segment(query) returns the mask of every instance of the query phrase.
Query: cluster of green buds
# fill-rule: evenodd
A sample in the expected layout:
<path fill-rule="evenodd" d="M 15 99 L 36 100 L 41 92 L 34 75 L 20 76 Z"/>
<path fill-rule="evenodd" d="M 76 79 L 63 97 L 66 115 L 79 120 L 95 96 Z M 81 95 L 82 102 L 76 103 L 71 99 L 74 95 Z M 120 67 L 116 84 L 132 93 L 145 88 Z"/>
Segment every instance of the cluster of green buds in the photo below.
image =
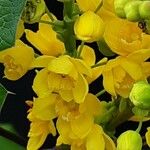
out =
<path fill-rule="evenodd" d="M 135 22 L 139 22 L 139 26 L 143 31 L 144 32 L 148 34 L 150 34 L 150 1 L 148 0 L 115 0 L 114 3 L 115 11 L 118 17 L 119 16 L 121 18 L 127 19 L 127 20 Z"/>
<path fill-rule="evenodd" d="M 26 5 L 23 11 L 21 19 L 25 22 L 28 23 L 34 23 L 39 21 L 41 17 L 45 12 L 45 4 L 44 0 L 27 0 Z"/>
<path fill-rule="evenodd" d="M 142 148 L 142 139 L 139 133 L 135 131 L 129 130 L 125 132 L 120 135 L 117 140 L 117 150 L 141 150 Z"/>
<path fill-rule="evenodd" d="M 129 97 L 131 101 L 134 105 L 135 106 L 141 109 L 146 110 L 150 110 L 150 84 L 146 83 L 148 82 L 142 81 L 140 81 L 134 84 L 132 89 L 130 93 L 130 96 Z"/>

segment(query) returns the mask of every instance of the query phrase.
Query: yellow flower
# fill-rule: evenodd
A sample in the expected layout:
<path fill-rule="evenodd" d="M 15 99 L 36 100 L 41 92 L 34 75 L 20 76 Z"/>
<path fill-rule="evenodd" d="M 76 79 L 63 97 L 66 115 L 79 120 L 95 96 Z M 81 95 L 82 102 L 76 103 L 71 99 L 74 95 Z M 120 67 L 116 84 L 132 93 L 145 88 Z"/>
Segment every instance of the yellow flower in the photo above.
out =
<path fill-rule="evenodd" d="M 71 145 L 71 150 L 99 150 L 97 149 L 106 150 L 104 149 L 111 150 L 116 150 L 115 145 L 111 139 L 104 133 L 102 128 L 98 125 L 97 124 L 93 124 L 90 130 L 87 135 L 83 138 L 77 137 L 72 133 L 71 132 L 71 127 L 65 122 L 58 120 L 59 121 L 59 125 L 57 125 L 60 135 L 57 140 L 57 144 L 56 145 L 66 144 Z"/>
<path fill-rule="evenodd" d="M 27 150 L 37 150 L 42 146 L 45 141 L 47 136 L 49 135 L 47 134 L 53 134 L 54 137 L 56 134 L 56 130 L 53 122 L 51 121 L 45 121 L 37 120 L 33 122 L 32 122 L 30 126 L 30 130 L 28 134 L 29 140 L 27 146 Z"/>
<path fill-rule="evenodd" d="M 149 70 L 148 68 L 147 74 L 145 71 L 150 64 L 149 62 L 143 62 L 146 61 L 150 56 L 150 50 L 148 49 L 143 49 L 134 52 L 127 56 L 126 57 L 120 56 L 114 59 L 108 61 L 108 62 L 102 69 L 103 81 L 103 85 L 107 92 L 114 96 L 117 94 L 121 95 L 123 97 L 128 97 L 129 95 L 129 93 L 134 83 L 140 80 L 143 80 L 147 78 L 150 74 Z"/>
<path fill-rule="evenodd" d="M 17 40 L 15 46 L 0 52 L 0 62 L 4 64 L 5 69 L 4 70 L 5 77 L 10 80 L 16 80 L 22 77 L 29 69 L 29 67 L 31 63 L 34 59 L 34 53 L 33 49 L 25 44 L 19 40 Z"/>
<path fill-rule="evenodd" d="M 145 135 L 146 139 L 146 141 L 149 147 L 150 147 L 150 127 L 148 127 L 147 130 L 148 130 Z"/>
<path fill-rule="evenodd" d="M 84 76 L 84 75 L 89 76 L 91 76 L 91 69 L 86 64 L 83 60 L 72 58 L 68 56 L 64 55 L 57 58 L 53 57 L 42 56 L 37 58 L 33 63 L 31 67 L 46 67 L 37 73 L 37 75 L 34 80 L 33 87 L 34 90 L 37 94 L 40 97 L 52 92 L 60 94 L 63 99 L 68 102 L 74 99 L 77 103 L 79 103 L 83 102 L 88 92 L 88 84 Z"/>
<path fill-rule="evenodd" d="M 30 30 L 26 30 L 25 33 L 26 31 L 26 36 L 27 38 L 42 54 L 55 56 L 62 55 L 60 54 L 64 53 L 65 49 L 63 42 L 61 42 L 58 38 L 57 40 L 56 33 L 52 28 L 52 26 L 47 24 L 41 23 L 39 23 L 39 30 L 36 32 L 34 32 Z M 51 21 L 47 15 L 44 15 L 41 19 L 41 20 L 50 21 Z"/>
<path fill-rule="evenodd" d="M 52 120 L 53 119 L 56 117 L 56 112 L 55 114 L 54 107 L 55 95 L 49 95 L 49 97 L 41 98 L 35 98 L 33 102 L 29 101 L 27 103 L 33 107 L 29 109 L 28 119 L 31 121 L 30 128 L 28 135 L 29 139 L 27 146 L 27 150 L 37 150 L 42 146 L 46 139 L 48 135 L 48 134 L 52 134 L 54 137 L 56 134 L 56 130 L 54 124 Z"/>
<path fill-rule="evenodd" d="M 150 36 L 145 34 L 146 33 L 142 33 L 142 30 L 138 27 L 137 23 L 130 22 L 126 20 L 124 20 L 117 18 L 119 19 L 114 19 L 107 23 L 104 34 L 104 38 L 106 42 L 113 52 L 114 52 L 120 55 L 124 56 L 129 54 L 137 50 L 150 48 L 149 44 L 148 44 L 150 40 Z"/>
<path fill-rule="evenodd" d="M 103 21 L 98 15 L 91 11 L 88 11 L 84 13 L 75 21 L 74 28 L 75 36 L 76 34 L 77 38 L 83 41 L 90 42 L 98 41 L 103 35 L 104 29 L 104 25 Z"/>

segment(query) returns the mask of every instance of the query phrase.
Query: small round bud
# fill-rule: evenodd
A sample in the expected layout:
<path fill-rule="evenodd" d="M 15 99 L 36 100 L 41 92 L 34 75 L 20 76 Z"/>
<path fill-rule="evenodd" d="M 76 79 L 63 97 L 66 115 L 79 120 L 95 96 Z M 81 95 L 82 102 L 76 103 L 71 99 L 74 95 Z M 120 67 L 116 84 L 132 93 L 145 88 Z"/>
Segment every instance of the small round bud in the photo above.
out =
<path fill-rule="evenodd" d="M 22 18 L 23 21 L 24 19 L 24 22 L 29 23 L 35 23 L 39 21 L 42 16 L 45 12 L 45 4 L 44 0 L 27 0 L 26 5 L 23 11 L 22 15 L 21 19 Z"/>
<path fill-rule="evenodd" d="M 143 1 L 139 8 L 139 12 L 142 19 L 148 19 L 149 21 L 150 17 L 150 1 L 146 0 L 148 1 Z"/>
<path fill-rule="evenodd" d="M 91 11 L 88 11 L 84 13 L 78 18 L 77 19 L 74 25 L 74 31 L 77 38 L 83 41 L 88 42 L 92 42 L 100 40 L 100 38 L 102 38 L 104 30 L 104 25 L 103 21 L 98 15 Z"/>
<path fill-rule="evenodd" d="M 147 83 L 143 81 L 140 81 L 134 84 L 129 96 L 130 99 L 135 106 L 142 109 L 150 109 L 150 84 Z"/>
<path fill-rule="evenodd" d="M 142 139 L 139 133 L 138 133 L 135 131 L 129 130 L 125 132 L 120 135 L 117 140 L 117 150 L 141 150 L 142 148 Z"/>
<path fill-rule="evenodd" d="M 115 11 L 118 17 L 119 16 L 121 18 L 126 18 L 126 15 L 124 9 L 125 5 L 131 0 L 114 0 L 114 3 Z"/>
<path fill-rule="evenodd" d="M 128 3 L 127 3 L 124 8 L 125 14 L 126 14 L 126 18 L 130 21 L 139 21 L 141 19 L 140 16 L 139 11 L 139 7 L 142 3 L 142 1 L 132 1 Z"/>

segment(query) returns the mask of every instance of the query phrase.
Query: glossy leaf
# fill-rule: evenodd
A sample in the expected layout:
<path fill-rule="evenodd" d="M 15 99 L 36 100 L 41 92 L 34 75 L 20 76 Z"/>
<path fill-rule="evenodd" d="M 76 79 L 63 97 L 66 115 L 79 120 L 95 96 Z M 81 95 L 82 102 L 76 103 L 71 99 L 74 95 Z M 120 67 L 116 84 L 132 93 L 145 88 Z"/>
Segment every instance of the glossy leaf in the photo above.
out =
<path fill-rule="evenodd" d="M 2 136 L 0 136 L 0 149 L 3 150 L 24 150 L 26 149 L 22 146 L 6 138 Z"/>
<path fill-rule="evenodd" d="M 22 12 L 25 5 L 26 0 L 0 0 L 0 50 L 4 50 L 5 49 L 13 46 L 15 42 L 16 31 L 17 29 L 17 25 Z"/>

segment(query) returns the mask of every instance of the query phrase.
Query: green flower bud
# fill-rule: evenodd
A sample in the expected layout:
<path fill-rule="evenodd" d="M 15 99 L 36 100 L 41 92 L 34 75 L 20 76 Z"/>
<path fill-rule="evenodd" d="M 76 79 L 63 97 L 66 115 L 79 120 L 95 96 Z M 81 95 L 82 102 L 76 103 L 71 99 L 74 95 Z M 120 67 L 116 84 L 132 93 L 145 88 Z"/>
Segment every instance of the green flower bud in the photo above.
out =
<path fill-rule="evenodd" d="M 29 23 L 34 23 L 39 21 L 42 16 L 45 12 L 45 4 L 44 0 L 27 0 L 27 2 L 22 14 L 22 20 L 24 20 L 24 22 Z"/>
<path fill-rule="evenodd" d="M 139 133 L 138 133 L 135 131 L 129 130 L 121 134 L 117 140 L 117 150 L 141 150 L 142 148 L 142 139 Z"/>
<path fill-rule="evenodd" d="M 126 18 L 126 14 L 125 13 L 124 8 L 127 3 L 131 1 L 132 0 L 114 0 L 114 6 L 116 14 L 121 18 Z"/>
<path fill-rule="evenodd" d="M 135 106 L 142 109 L 150 109 L 150 84 L 147 83 L 143 81 L 140 81 L 134 84 L 129 96 L 130 99 Z"/>
<path fill-rule="evenodd" d="M 150 17 L 150 1 L 146 0 L 148 1 L 143 1 L 139 8 L 139 12 L 142 19 L 148 19 L 149 21 Z"/>
<path fill-rule="evenodd" d="M 125 14 L 126 14 L 126 18 L 130 21 L 139 21 L 141 19 L 140 16 L 139 11 L 139 7 L 142 3 L 142 1 L 131 1 L 131 2 L 126 4 L 124 8 Z"/>

